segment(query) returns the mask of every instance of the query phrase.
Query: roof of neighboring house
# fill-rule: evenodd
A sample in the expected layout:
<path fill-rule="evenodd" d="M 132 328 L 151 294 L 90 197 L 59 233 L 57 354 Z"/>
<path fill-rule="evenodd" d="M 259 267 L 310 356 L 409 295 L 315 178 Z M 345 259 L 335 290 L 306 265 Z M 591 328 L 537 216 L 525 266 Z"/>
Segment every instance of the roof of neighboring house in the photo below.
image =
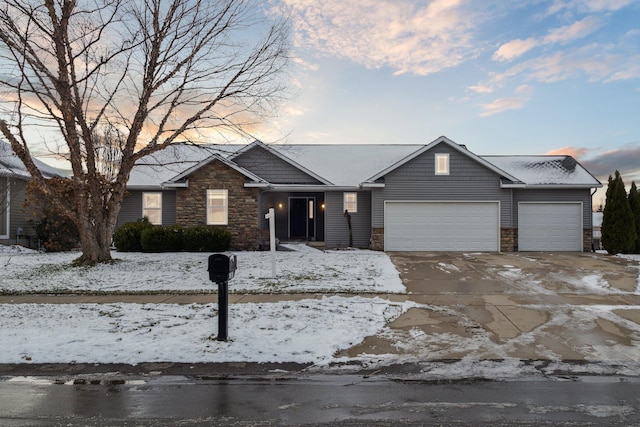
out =
<path fill-rule="evenodd" d="M 13 151 L 10 145 L 6 142 L 0 141 L 0 176 L 22 179 L 27 179 L 31 177 L 24 164 Z M 65 174 L 58 169 L 51 166 L 39 160 L 34 159 L 35 164 L 44 176 L 48 177 L 55 176 L 61 176 Z"/>
<path fill-rule="evenodd" d="M 505 178 L 515 186 L 529 187 L 546 186 L 587 187 L 601 187 L 601 183 L 570 156 L 478 156 L 443 136 L 428 144 L 357 144 L 316 145 L 294 144 L 271 144 L 255 143 L 247 145 L 207 145 L 199 146 L 178 144 L 141 159 L 132 170 L 128 188 L 157 188 L 168 182 L 173 182 L 207 163 L 213 155 L 231 162 L 238 155 L 250 149 L 264 148 L 300 169 L 312 173 L 328 186 L 357 187 L 364 183 L 370 183 L 390 172 L 438 144 L 443 142 Z M 253 173 L 245 171 L 249 178 Z"/>

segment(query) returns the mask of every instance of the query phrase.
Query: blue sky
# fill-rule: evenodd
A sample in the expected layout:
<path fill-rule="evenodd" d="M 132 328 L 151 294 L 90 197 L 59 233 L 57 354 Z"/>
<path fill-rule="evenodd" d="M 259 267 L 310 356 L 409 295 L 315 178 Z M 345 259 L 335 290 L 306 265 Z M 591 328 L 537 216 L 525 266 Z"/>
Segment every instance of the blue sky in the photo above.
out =
<path fill-rule="evenodd" d="M 640 181 L 640 1 L 634 0 L 391 0 L 280 0 L 292 18 L 293 64 L 288 73 L 294 95 L 283 106 L 270 131 L 263 133 L 264 142 L 313 143 L 428 143 L 443 134 L 479 155 L 564 153 L 573 155 L 605 184 L 608 175 L 619 169 L 628 185 L 633 180 Z"/>

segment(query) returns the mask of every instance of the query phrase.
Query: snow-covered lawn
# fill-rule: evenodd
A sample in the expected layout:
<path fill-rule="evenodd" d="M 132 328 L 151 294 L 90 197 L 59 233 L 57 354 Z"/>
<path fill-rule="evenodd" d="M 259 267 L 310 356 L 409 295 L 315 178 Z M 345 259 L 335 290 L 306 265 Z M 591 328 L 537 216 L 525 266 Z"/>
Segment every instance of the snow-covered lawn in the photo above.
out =
<path fill-rule="evenodd" d="M 365 336 L 374 334 L 383 328 L 386 322 L 400 315 L 402 306 L 377 298 L 345 297 L 334 296 L 321 299 L 311 299 L 291 302 L 232 304 L 229 308 L 229 341 L 221 342 L 211 338 L 217 334 L 217 305 L 137 304 L 86 304 L 70 305 L 6 304 L 0 305 L 0 363 L 122 363 L 161 362 L 165 361 L 191 363 L 198 362 L 293 362 L 325 365 L 332 361 L 334 352 L 359 343 Z"/>
<path fill-rule="evenodd" d="M 73 260 L 79 257 L 80 253 L 30 253 L 9 248 L 5 249 L 0 245 L 0 266 L 2 273 L 0 284 L 0 292 L 9 293 L 100 292 L 140 292 L 153 291 L 170 292 L 201 291 L 210 292 L 216 290 L 217 286 L 209 281 L 207 269 L 208 253 L 168 253 L 154 254 L 113 252 L 114 264 L 77 268 L 70 265 Z M 234 278 L 229 283 L 229 293 L 309 293 L 324 292 L 349 293 L 404 293 L 406 289 L 402 284 L 398 272 L 386 254 L 380 252 L 355 250 L 322 251 L 295 244 L 297 251 L 277 252 L 277 278 L 271 278 L 271 260 L 269 252 L 237 252 L 238 268 Z"/>
<path fill-rule="evenodd" d="M 152 304 L 0 304 L 0 363 L 108 362 L 133 364 L 152 361 L 197 362 L 247 361 L 256 362 L 294 362 L 324 365 L 334 360 L 334 353 L 354 345 L 383 328 L 385 324 L 402 313 L 404 307 L 379 298 L 336 296 L 317 299 L 310 295 L 310 299 L 288 302 L 233 304 L 229 307 L 229 342 L 221 342 L 211 339 L 217 332 L 217 304 L 202 305 Z M 112 253 L 117 262 L 92 268 L 74 268 L 69 265 L 80 253 L 39 253 L 0 246 L 0 291 L 7 293 L 94 292 L 170 292 L 213 291 L 218 287 L 207 279 L 207 254 L 189 253 L 166 254 Z M 298 245 L 297 251 L 277 253 L 277 278 L 271 278 L 271 261 L 269 252 L 238 252 L 238 269 L 228 288 L 234 293 L 321 293 L 404 293 L 405 289 L 395 268 L 385 253 L 354 250 L 322 251 Z"/>
<path fill-rule="evenodd" d="M 540 323 L 530 330 L 515 332 L 513 338 L 498 338 L 487 326 L 501 326 L 488 323 L 481 308 L 459 304 L 446 306 L 390 301 L 381 297 L 369 298 L 347 294 L 366 293 L 404 293 L 405 289 L 395 268 L 386 254 L 372 251 L 320 251 L 302 247 L 296 252 L 278 252 L 277 277 L 272 279 L 269 252 L 238 252 L 238 272 L 230 284 L 231 293 L 310 293 L 307 299 L 274 302 L 231 304 L 229 310 L 229 342 L 220 342 L 211 338 L 217 334 L 217 304 L 0 304 L 0 363 L 49 363 L 236 362 L 296 362 L 325 367 L 333 362 L 343 363 L 344 368 L 355 362 L 372 368 L 388 364 L 450 358 L 449 354 L 456 353 L 457 363 L 431 362 L 422 370 L 426 378 L 507 378 L 555 370 L 631 375 L 640 375 L 640 357 L 637 352 L 640 330 L 634 316 L 640 307 L 630 305 L 551 305 L 536 303 L 514 306 L 515 309 L 539 313 Z M 7 293 L 90 292 L 186 292 L 213 291 L 218 287 L 207 280 L 207 254 L 152 254 L 114 253 L 117 263 L 93 268 L 73 268 L 68 264 L 80 254 L 44 254 L 0 247 L 0 291 Z M 390 322 L 412 309 L 436 313 L 431 319 L 433 326 L 427 333 L 416 327 L 401 329 L 389 327 Z M 345 351 L 371 336 L 390 342 L 393 348 L 376 354 L 345 355 Z M 562 343 L 585 356 L 589 368 L 563 363 L 563 356 L 546 350 L 549 340 Z M 579 294 L 612 295 L 612 304 L 623 294 L 598 279 L 581 281 Z M 513 354 L 530 347 L 539 348 L 539 362 L 522 360 Z M 589 335 L 597 325 L 614 337 L 602 342 Z M 450 318 L 454 332 L 443 329 L 438 332 L 440 318 Z M 318 297 L 314 293 L 342 293 L 346 295 Z M 456 266 L 442 265 L 449 271 Z M 540 296 L 549 294 L 541 288 Z M 561 336 L 564 330 L 572 336 Z"/>

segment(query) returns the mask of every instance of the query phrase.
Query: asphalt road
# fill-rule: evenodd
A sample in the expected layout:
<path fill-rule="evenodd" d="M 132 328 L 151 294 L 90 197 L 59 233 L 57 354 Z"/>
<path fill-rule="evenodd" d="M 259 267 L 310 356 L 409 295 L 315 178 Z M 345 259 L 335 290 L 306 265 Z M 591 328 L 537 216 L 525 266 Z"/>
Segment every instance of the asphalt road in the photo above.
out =
<path fill-rule="evenodd" d="M 325 426 L 512 425 L 640 425 L 640 379 L 595 376 L 498 382 L 478 381 L 447 383 L 434 383 L 377 377 L 320 375 L 312 377 L 284 378 L 270 377 L 245 379 L 213 380 L 183 376 L 142 377 L 124 380 L 104 378 L 95 381 L 75 378 L 63 382 L 44 377 L 5 377 L 0 380 L 0 426 L 276 426 L 310 425 Z"/>

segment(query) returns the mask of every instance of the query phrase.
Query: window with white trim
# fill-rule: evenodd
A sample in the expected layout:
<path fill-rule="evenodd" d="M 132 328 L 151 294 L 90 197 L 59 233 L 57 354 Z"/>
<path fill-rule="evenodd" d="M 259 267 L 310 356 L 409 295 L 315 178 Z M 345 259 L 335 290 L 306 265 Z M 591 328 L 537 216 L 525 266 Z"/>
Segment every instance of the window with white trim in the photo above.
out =
<path fill-rule="evenodd" d="M 209 189 L 207 192 L 207 225 L 228 225 L 228 190 L 224 189 Z"/>
<path fill-rule="evenodd" d="M 449 166 L 449 153 L 439 153 L 435 155 L 435 175 L 449 175 L 450 171 Z"/>
<path fill-rule="evenodd" d="M 143 208 L 142 215 L 147 218 L 151 224 L 158 225 L 162 224 L 162 192 L 144 192 L 143 195 Z"/>
<path fill-rule="evenodd" d="M 357 193 L 355 192 L 346 192 L 344 193 L 343 204 L 343 211 L 347 211 L 350 213 L 356 213 L 357 211 Z"/>

